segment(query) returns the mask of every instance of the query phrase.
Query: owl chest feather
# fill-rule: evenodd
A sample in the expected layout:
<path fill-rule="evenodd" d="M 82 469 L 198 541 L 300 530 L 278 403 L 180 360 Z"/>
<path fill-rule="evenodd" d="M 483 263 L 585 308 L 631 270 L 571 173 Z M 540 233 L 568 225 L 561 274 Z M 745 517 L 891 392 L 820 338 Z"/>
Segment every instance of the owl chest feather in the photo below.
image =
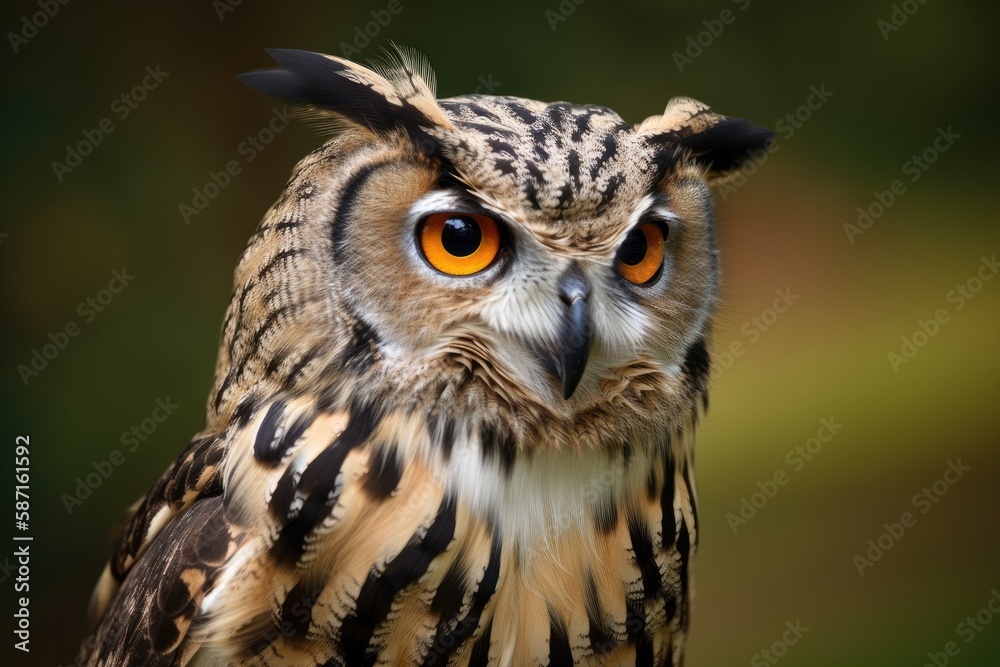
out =
<path fill-rule="evenodd" d="M 544 665 L 679 664 L 688 604 L 688 562 L 694 538 L 693 498 L 683 460 L 651 444 L 635 443 L 615 451 L 541 451 L 506 460 L 490 452 L 473 430 L 456 427 L 457 434 L 447 453 L 434 447 L 434 426 L 415 416 L 315 412 L 314 406 L 286 401 L 269 408 L 234 438 L 226 463 L 227 513 L 235 524 L 266 527 L 244 543 L 201 608 L 203 622 L 191 642 L 195 662 L 221 658 L 263 665 L 307 664 Z M 258 619 L 234 635 L 235 617 Z"/>

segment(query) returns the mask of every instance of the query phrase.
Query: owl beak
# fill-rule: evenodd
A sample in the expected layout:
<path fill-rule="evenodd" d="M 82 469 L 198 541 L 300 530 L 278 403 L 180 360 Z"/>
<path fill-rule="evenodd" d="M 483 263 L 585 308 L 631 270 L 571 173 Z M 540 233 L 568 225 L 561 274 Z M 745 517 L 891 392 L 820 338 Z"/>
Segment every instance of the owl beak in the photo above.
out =
<path fill-rule="evenodd" d="M 562 329 L 563 336 L 562 341 L 561 362 L 558 366 L 558 374 L 562 380 L 563 398 L 568 399 L 572 396 L 584 373 L 589 355 L 591 330 L 589 312 L 587 301 L 590 293 L 590 285 L 580 268 L 575 262 L 559 279 L 560 298 L 565 307 Z"/>

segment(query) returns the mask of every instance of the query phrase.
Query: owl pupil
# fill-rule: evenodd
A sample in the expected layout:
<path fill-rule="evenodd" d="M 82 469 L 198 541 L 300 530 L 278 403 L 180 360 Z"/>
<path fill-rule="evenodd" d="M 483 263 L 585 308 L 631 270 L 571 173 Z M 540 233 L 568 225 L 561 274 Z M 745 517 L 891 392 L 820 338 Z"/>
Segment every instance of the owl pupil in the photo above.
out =
<path fill-rule="evenodd" d="M 633 229 L 628 235 L 619 250 L 618 258 L 621 263 L 631 266 L 638 265 L 645 257 L 647 252 L 648 246 L 645 234 L 640 229 Z"/>
<path fill-rule="evenodd" d="M 472 219 L 467 217 L 454 217 L 448 219 L 445 223 L 441 239 L 442 245 L 447 252 L 456 257 L 465 257 L 471 255 L 481 246 L 482 234 L 478 224 Z"/>

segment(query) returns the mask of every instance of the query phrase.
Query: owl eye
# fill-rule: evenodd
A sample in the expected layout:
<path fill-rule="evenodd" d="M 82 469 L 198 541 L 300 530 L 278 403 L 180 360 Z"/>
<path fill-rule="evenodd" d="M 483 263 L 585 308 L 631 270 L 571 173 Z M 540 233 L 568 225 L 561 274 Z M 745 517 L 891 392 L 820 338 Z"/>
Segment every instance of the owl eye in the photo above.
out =
<path fill-rule="evenodd" d="M 616 259 L 616 268 L 620 275 L 633 283 L 641 285 L 651 283 L 657 276 L 663 263 L 664 253 L 665 229 L 660 225 L 653 222 L 647 222 L 636 227 L 631 230 L 619 250 Z"/>
<path fill-rule="evenodd" d="M 500 233 L 495 221 L 487 216 L 463 213 L 435 213 L 424 219 L 419 230 L 419 240 L 422 252 L 428 263 L 437 270 L 448 275 L 463 276 L 474 274 L 488 267 L 496 257 L 500 248 Z"/>

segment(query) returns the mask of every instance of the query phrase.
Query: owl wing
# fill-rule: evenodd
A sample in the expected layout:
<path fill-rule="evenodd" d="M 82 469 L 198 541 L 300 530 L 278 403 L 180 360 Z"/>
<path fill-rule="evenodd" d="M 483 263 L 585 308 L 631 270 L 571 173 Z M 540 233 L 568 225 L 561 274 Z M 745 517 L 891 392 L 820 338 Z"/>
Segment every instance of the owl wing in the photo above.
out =
<path fill-rule="evenodd" d="M 178 663 L 188 631 L 197 616 L 203 600 L 211 590 L 221 567 L 238 548 L 242 538 L 241 531 L 231 529 L 224 517 L 222 498 L 218 495 L 197 501 L 162 529 L 131 568 L 116 594 L 91 644 L 89 665 L 135 665 L 164 666 Z"/>
<path fill-rule="evenodd" d="M 114 553 L 96 586 L 90 604 L 91 622 L 100 624 L 86 647 L 90 665 L 150 665 L 169 664 L 202 598 L 210 588 L 215 572 L 239 540 L 240 532 L 230 532 L 222 515 L 222 489 L 220 469 L 226 447 L 224 435 L 196 438 L 171 464 L 146 495 L 132 507 Z"/>

